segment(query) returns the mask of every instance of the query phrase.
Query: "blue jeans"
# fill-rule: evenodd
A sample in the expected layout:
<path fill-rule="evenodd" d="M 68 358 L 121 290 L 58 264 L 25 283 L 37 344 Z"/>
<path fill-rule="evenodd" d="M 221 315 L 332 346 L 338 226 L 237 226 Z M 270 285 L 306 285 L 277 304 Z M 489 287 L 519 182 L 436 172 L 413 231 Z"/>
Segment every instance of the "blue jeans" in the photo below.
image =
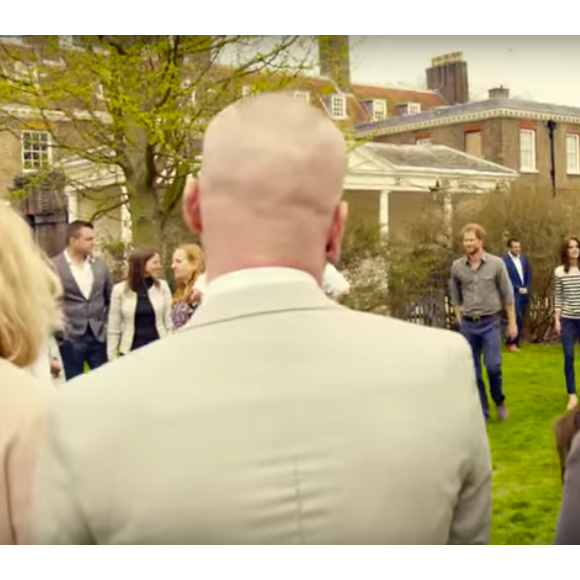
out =
<path fill-rule="evenodd" d="M 83 374 L 85 362 L 92 371 L 107 362 L 107 355 L 105 343 L 98 341 L 91 330 L 88 328 L 84 335 L 65 339 L 59 346 L 62 360 L 67 381 Z"/>
<path fill-rule="evenodd" d="M 475 321 L 463 318 L 460 327 L 460 332 L 468 341 L 471 346 L 482 410 L 486 418 L 489 416 L 489 404 L 484 382 L 483 382 L 481 361 L 482 353 L 488 379 L 491 398 L 496 406 L 503 405 L 505 398 L 502 390 L 501 347 L 502 343 L 501 326 L 500 316 L 487 316 Z"/>
<path fill-rule="evenodd" d="M 576 394 L 574 363 L 574 349 L 576 342 L 580 341 L 580 320 L 561 317 L 561 339 L 564 355 L 564 370 L 566 385 L 567 394 Z"/>

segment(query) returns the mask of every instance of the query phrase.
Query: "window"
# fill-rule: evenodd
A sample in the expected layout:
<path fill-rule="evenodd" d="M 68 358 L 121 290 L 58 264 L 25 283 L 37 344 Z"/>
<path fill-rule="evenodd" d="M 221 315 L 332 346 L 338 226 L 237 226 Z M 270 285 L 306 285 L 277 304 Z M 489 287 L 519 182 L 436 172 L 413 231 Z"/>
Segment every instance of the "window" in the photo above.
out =
<path fill-rule="evenodd" d="M 372 104 L 372 115 L 373 121 L 379 121 L 387 119 L 387 106 L 385 100 L 374 100 Z"/>
<path fill-rule="evenodd" d="M 307 91 L 295 91 L 294 93 L 294 97 L 298 99 L 304 100 L 307 103 L 311 102 L 310 101 L 310 93 Z"/>
<path fill-rule="evenodd" d="M 481 131 L 469 131 L 465 133 L 465 152 L 471 155 L 476 157 L 483 158 L 482 149 L 482 138 Z"/>
<path fill-rule="evenodd" d="M 41 131 L 23 131 L 21 136 L 22 158 L 23 171 L 35 171 L 46 168 L 50 162 L 50 133 Z"/>
<path fill-rule="evenodd" d="M 580 135 L 576 134 L 566 134 L 566 169 L 568 174 L 580 174 Z"/>
<path fill-rule="evenodd" d="M 526 172 L 537 172 L 536 157 L 536 134 L 535 130 L 521 129 L 520 132 L 520 170 Z"/>
<path fill-rule="evenodd" d="M 421 104 L 419 103 L 408 103 L 408 110 L 410 115 L 415 114 L 421 113 Z"/>
<path fill-rule="evenodd" d="M 421 113 L 421 104 L 419 103 L 410 102 L 408 103 L 398 104 L 399 113 L 402 115 L 412 115 Z"/>
<path fill-rule="evenodd" d="M 341 95 L 332 95 L 330 103 L 330 113 L 333 119 L 345 119 L 347 115 L 346 114 L 346 98 Z"/>
<path fill-rule="evenodd" d="M 424 146 L 428 146 L 432 144 L 432 140 L 429 138 L 422 138 L 424 139 L 419 139 L 416 141 L 416 145 Z"/>

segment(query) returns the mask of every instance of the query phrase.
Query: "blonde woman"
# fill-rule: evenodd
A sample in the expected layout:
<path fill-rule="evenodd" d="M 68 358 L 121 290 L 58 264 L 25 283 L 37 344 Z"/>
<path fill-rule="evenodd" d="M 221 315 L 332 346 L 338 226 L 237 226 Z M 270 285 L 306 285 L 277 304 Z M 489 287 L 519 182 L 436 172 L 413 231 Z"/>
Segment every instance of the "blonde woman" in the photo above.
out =
<path fill-rule="evenodd" d="M 202 276 L 205 271 L 205 261 L 203 252 L 199 246 L 195 244 L 186 244 L 178 247 L 174 252 L 172 262 L 172 269 L 175 281 L 175 290 L 173 296 L 172 318 L 173 322 L 173 326 L 175 330 L 185 325 L 189 320 L 199 304 L 200 298 L 199 292 L 196 291 L 196 284 Z"/>
<path fill-rule="evenodd" d="M 133 252 L 129 258 L 128 276 L 127 280 L 116 284 L 113 289 L 108 322 L 107 345 L 108 360 L 111 360 L 158 340 L 172 331 L 171 312 L 172 300 L 170 288 L 166 281 L 159 278 L 162 270 L 159 253 L 150 249 L 140 249 Z"/>
<path fill-rule="evenodd" d="M 12 210 L 0 203 L 0 465 L 0 544 L 27 543 L 29 538 L 29 509 L 35 458 L 47 399 L 54 390 L 49 385 L 36 380 L 26 369 L 38 358 L 57 317 L 58 307 L 53 289 L 58 286 L 58 280 L 46 263 L 41 252 L 34 242 L 29 226 Z"/>

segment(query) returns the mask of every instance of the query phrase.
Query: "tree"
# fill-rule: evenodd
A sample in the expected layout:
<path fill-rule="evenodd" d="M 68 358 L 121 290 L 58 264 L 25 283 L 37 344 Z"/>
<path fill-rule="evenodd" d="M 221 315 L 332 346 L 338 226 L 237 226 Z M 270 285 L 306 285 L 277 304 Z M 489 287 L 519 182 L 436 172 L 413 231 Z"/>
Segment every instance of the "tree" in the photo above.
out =
<path fill-rule="evenodd" d="M 257 36 L 111 36 L 97 35 L 70 37 L 46 36 L 26 37 L 24 46 L 1 45 L 0 102 L 29 107 L 52 137 L 52 145 L 58 152 L 58 157 L 76 156 L 102 167 L 121 170 L 126 190 L 126 196 L 111 195 L 109 206 L 111 210 L 127 203 L 131 216 L 135 243 L 155 246 L 167 253 L 166 232 L 173 216 L 179 213 L 180 199 L 187 176 L 198 170 L 201 137 L 209 120 L 215 113 L 243 95 L 249 86 L 255 91 L 283 89 L 308 66 L 314 37 L 286 36 L 267 41 Z M 4 129 L 18 131 L 28 128 L 30 123 L 4 106 Z"/>

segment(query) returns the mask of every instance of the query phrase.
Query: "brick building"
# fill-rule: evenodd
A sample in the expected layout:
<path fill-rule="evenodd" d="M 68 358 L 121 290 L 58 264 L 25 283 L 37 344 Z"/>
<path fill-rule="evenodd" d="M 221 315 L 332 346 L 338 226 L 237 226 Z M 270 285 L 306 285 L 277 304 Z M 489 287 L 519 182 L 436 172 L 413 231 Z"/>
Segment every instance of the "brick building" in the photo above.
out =
<path fill-rule="evenodd" d="M 452 62 L 437 63 L 427 72 L 430 84 L 438 81 L 432 71 L 445 68 L 445 74 L 439 74 L 441 78 L 445 76 L 449 83 L 466 87 L 459 103 L 434 108 L 415 114 L 374 122 L 358 123 L 355 128 L 355 133 L 358 138 L 393 144 L 446 145 L 453 148 L 518 171 L 520 175 L 517 185 L 548 192 L 552 191 L 552 178 L 557 193 L 574 192 L 580 191 L 580 108 L 529 101 L 510 97 L 509 90 L 503 87 L 491 89 L 486 100 L 471 102 L 466 101 L 468 90 L 466 84 L 466 63 L 459 58 Z M 454 80 L 458 75 L 461 82 Z"/>

